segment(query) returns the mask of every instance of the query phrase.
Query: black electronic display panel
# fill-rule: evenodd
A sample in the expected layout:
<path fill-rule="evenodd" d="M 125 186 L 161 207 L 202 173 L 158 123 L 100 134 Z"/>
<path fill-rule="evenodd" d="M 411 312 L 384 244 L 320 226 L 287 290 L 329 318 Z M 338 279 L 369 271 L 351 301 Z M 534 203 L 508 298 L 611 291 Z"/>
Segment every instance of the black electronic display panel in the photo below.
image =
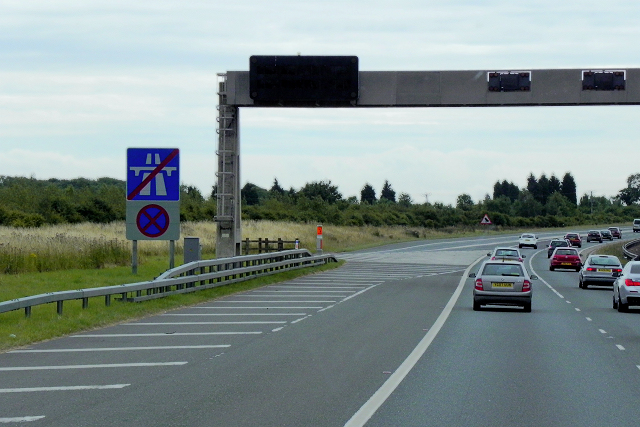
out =
<path fill-rule="evenodd" d="M 251 56 L 249 73 L 250 79 L 250 96 L 255 105 L 294 106 L 331 106 L 354 105 L 358 98 L 359 85 L 358 80 L 358 56 Z"/>
<path fill-rule="evenodd" d="M 531 87 L 531 73 L 528 71 L 518 71 L 514 72 L 488 72 L 488 90 L 491 92 L 499 92 L 530 91 Z"/>
<path fill-rule="evenodd" d="M 625 90 L 626 74 L 624 70 L 602 70 L 594 71 L 590 70 L 588 71 L 583 71 L 582 82 L 583 90 L 597 90 L 604 91 Z"/>

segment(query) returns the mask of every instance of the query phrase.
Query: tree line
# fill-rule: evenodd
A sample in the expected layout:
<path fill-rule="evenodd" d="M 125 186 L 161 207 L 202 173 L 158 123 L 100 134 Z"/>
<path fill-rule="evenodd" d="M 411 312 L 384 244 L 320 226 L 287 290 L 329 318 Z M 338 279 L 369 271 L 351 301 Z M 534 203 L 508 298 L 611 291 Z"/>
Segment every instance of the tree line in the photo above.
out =
<path fill-rule="evenodd" d="M 546 227 L 623 222 L 640 217 L 640 174 L 631 175 L 627 180 L 627 186 L 611 197 L 584 195 L 577 197 L 575 179 L 568 172 L 562 178 L 528 175 L 526 188 L 521 188 L 505 180 L 495 182 L 492 194 L 487 193 L 482 200 L 475 201 L 467 194 L 459 194 L 455 206 L 441 203 L 416 202 L 405 192 L 396 193 L 389 181 L 384 182 L 379 194 L 371 183 L 364 183 L 359 198 L 355 196 L 345 198 L 331 181 L 318 181 L 307 183 L 301 189 L 283 188 L 276 178 L 269 189 L 248 182 L 241 190 L 243 219 L 303 222 L 316 222 L 326 224 L 361 226 L 368 225 L 397 225 L 411 227 L 443 228 L 457 226 L 477 226 L 484 215 L 489 215 L 493 223 L 500 226 L 527 227 Z M 126 220 L 126 181 L 111 178 L 62 180 L 58 179 L 40 180 L 33 178 L 0 176 L 0 225 L 20 227 L 37 227 L 47 224 L 90 222 L 103 223 Z M 180 221 L 212 221 L 216 214 L 216 190 L 214 185 L 209 194 L 204 195 L 195 186 L 181 185 Z"/>

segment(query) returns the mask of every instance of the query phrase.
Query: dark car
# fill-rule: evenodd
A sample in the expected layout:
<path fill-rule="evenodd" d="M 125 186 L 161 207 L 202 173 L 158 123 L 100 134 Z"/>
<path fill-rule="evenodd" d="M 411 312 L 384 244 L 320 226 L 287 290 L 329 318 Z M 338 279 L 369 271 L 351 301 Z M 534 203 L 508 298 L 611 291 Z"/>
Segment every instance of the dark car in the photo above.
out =
<path fill-rule="evenodd" d="M 608 229 L 611 233 L 614 238 L 622 239 L 622 233 L 619 227 L 609 227 Z"/>
<path fill-rule="evenodd" d="M 597 241 L 602 244 L 603 238 L 601 232 L 597 230 L 590 230 L 587 234 L 587 242 L 596 241 Z"/>
<path fill-rule="evenodd" d="M 548 258 L 550 258 L 553 253 L 554 249 L 558 247 L 569 247 L 571 246 L 568 240 L 562 239 L 552 239 L 549 244 L 547 251 Z"/>
<path fill-rule="evenodd" d="M 606 230 L 601 230 L 601 233 L 603 240 L 611 240 L 611 242 L 614 238 L 610 230 L 608 229 L 604 229 Z"/>
<path fill-rule="evenodd" d="M 563 237 L 570 242 L 571 246 L 577 247 L 581 248 L 582 241 L 579 233 L 568 233 Z"/>

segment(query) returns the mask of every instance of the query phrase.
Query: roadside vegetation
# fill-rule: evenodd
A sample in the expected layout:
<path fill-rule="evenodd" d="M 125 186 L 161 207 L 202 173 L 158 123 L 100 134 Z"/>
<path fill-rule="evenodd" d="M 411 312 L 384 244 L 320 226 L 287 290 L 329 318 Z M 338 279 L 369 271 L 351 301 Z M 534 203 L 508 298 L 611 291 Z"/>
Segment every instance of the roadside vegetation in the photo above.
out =
<path fill-rule="evenodd" d="M 371 184 L 364 184 L 360 196 L 345 198 L 331 182 L 312 182 L 298 190 L 281 188 L 276 178 L 270 190 L 247 183 L 242 190 L 243 238 L 299 240 L 301 248 L 316 249 L 316 224 L 324 224 L 323 245 L 325 252 L 340 252 L 405 241 L 506 233 L 553 227 L 569 230 L 575 226 L 599 226 L 628 223 L 634 218 L 640 218 L 640 174 L 629 176 L 626 187 L 613 197 L 584 195 L 578 199 L 574 180 L 568 173 L 561 179 L 529 176 L 526 188 L 521 189 L 507 181 L 495 182 L 492 196 L 487 194 L 483 200 L 475 201 L 467 194 L 459 195 L 455 206 L 434 202 L 416 203 L 405 193 L 397 194 L 386 180 L 378 197 Z M 169 267 L 167 241 L 140 241 L 138 245 L 138 275 L 131 272 L 131 243 L 125 237 L 125 182 L 111 178 L 63 180 L 52 179 L 44 181 L 31 178 L 0 176 L 0 301 L 50 292 L 129 283 L 151 280 Z M 134 304 L 116 303 L 107 308 L 100 299 L 91 299 L 89 308 L 83 310 L 80 301 L 66 301 L 62 317 L 49 305 L 34 307 L 30 319 L 21 311 L 0 314 L 0 351 L 55 337 L 138 318 L 325 269 L 337 267 L 335 263 L 323 267 L 288 272 L 200 292 Z M 200 237 L 203 258 L 215 258 L 216 225 L 212 220 L 216 213 L 215 188 L 205 197 L 194 187 L 182 185 L 181 190 L 181 236 Z M 183 250 L 182 241 L 176 241 L 176 266 L 182 263 Z M 485 213 L 494 223 L 489 227 L 479 224 Z"/>

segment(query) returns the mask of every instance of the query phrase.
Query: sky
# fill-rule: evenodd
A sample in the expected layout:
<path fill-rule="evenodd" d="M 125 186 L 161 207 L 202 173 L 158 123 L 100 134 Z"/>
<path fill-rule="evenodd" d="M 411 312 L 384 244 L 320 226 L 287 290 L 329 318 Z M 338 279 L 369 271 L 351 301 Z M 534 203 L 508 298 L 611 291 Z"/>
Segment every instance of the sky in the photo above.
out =
<path fill-rule="evenodd" d="M 637 0 L 601 1 L 412 0 L 380 1 L 327 0 L 319 2 L 284 0 L 258 1 L 130 0 L 0 0 L 0 175 L 66 179 L 111 177 L 126 180 L 127 148 L 179 148 L 181 184 L 195 186 L 207 197 L 217 180 L 217 73 L 248 71 L 250 55 L 357 55 L 360 71 L 410 71 L 640 68 L 640 4 Z M 277 178 L 280 187 L 298 189 L 310 182 L 324 181 L 336 186 L 344 197 L 358 196 L 366 183 L 371 184 L 378 196 L 386 180 L 397 193 L 409 193 L 414 203 L 435 202 L 455 205 L 458 195 L 467 194 L 476 202 L 491 194 L 495 182 L 506 180 L 524 188 L 529 174 L 562 177 L 568 172 L 575 178 L 578 194 L 612 197 L 625 187 L 627 176 L 640 172 L 637 162 L 640 106 L 583 107 L 319 109 L 240 108 L 241 184 L 250 183 L 269 189 Z"/>

